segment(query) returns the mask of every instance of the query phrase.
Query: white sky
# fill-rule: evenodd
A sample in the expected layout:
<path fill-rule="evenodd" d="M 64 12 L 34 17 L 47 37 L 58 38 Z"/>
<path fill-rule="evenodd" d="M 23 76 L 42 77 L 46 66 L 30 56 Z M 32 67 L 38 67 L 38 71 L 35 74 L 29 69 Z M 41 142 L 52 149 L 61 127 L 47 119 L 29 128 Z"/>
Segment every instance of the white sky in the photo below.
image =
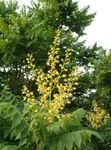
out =
<path fill-rule="evenodd" d="M 85 39 L 87 39 L 87 43 L 90 45 L 91 45 L 96 42 L 97 42 L 99 46 L 100 45 L 104 47 L 104 48 L 111 49 L 111 0 L 79 0 L 80 7 L 82 7 L 88 4 L 90 5 L 90 12 L 95 12 L 97 13 L 95 19 L 90 26 L 86 28 L 87 37 L 86 35 Z"/>
<path fill-rule="evenodd" d="M 111 47 L 111 0 L 77 0 L 79 1 L 79 5 L 81 9 L 82 8 L 88 5 L 90 5 L 91 9 L 90 7 L 90 12 L 97 12 L 95 19 L 89 27 L 87 27 L 85 31 L 88 34 L 82 39 L 86 39 L 86 44 L 91 45 L 92 45 L 96 42 L 99 44 L 97 45 L 103 46 L 105 48 L 110 49 Z M 19 4 L 24 4 L 28 5 L 30 4 L 30 0 L 18 0 Z"/>

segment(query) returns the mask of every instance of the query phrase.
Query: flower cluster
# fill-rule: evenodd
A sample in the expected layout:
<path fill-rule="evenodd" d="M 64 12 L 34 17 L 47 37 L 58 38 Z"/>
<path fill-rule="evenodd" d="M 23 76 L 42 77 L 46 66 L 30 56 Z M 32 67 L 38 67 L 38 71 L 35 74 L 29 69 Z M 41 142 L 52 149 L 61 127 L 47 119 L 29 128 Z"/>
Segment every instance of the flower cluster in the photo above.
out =
<path fill-rule="evenodd" d="M 37 69 L 33 63 L 34 60 L 31 54 L 28 54 L 27 60 L 28 66 L 28 67 L 30 70 L 30 74 L 32 78 L 37 86 L 37 91 L 39 94 L 39 101 L 38 103 L 40 110 L 37 110 L 44 114 L 44 118 L 48 120 L 49 123 L 53 122 L 55 119 L 59 119 L 64 118 L 61 116 L 64 116 L 63 110 L 65 106 L 65 105 L 70 103 L 70 99 L 73 95 L 73 91 L 76 90 L 76 86 L 78 85 L 77 80 L 78 82 L 78 71 L 76 67 L 70 67 L 69 69 L 68 65 L 70 64 L 71 49 L 67 49 L 65 54 L 65 58 L 60 58 L 60 50 L 59 46 L 60 38 L 60 31 L 58 31 L 56 32 L 56 36 L 55 38 L 52 46 L 50 46 L 50 50 L 48 53 L 47 67 L 47 71 L 43 69 Z M 27 103 L 29 101 L 27 95 L 29 91 L 23 89 L 23 91 L 25 95 L 25 99 L 27 99 Z"/>
<path fill-rule="evenodd" d="M 35 98 L 33 92 L 29 91 L 27 87 L 25 85 L 22 91 L 22 94 L 26 96 L 23 97 L 24 101 L 26 101 L 29 105 L 31 109 L 35 104 Z"/>
<path fill-rule="evenodd" d="M 87 119 L 90 123 L 92 127 L 96 129 L 101 127 L 101 126 L 105 125 L 107 121 L 110 117 L 109 113 L 105 112 L 107 111 L 97 106 L 97 102 L 95 101 L 93 101 L 92 105 L 93 109 L 93 112 L 88 112 L 88 114 L 86 116 Z"/>

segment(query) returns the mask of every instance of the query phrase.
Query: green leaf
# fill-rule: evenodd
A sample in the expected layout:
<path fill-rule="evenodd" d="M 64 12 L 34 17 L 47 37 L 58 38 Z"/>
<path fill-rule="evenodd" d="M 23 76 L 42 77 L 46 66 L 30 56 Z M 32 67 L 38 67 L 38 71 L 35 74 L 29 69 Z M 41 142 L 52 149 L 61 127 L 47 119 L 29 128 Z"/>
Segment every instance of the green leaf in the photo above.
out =
<path fill-rule="evenodd" d="M 74 120 L 75 125 L 78 125 L 76 126 L 81 125 L 81 122 L 85 114 L 85 110 L 81 108 L 78 109 L 72 113 L 72 116 Z"/>
<path fill-rule="evenodd" d="M 28 135 L 28 128 L 27 124 L 24 119 L 22 114 L 18 111 L 16 107 L 11 104 L 6 102 L 2 102 L 1 104 L 0 102 L 0 117 L 7 121 L 10 125 L 4 132 L 3 130 L 4 137 L 3 141 L 7 136 L 10 137 L 11 140 L 14 140 L 15 138 L 15 142 L 17 139 L 20 145 L 26 144 L 27 139 Z"/>
<path fill-rule="evenodd" d="M 65 125 L 63 120 L 61 120 L 57 122 L 52 124 L 51 125 L 47 127 L 48 132 L 53 133 L 54 133 L 58 134 L 60 131 L 61 130 L 66 127 L 65 126 Z"/>
<path fill-rule="evenodd" d="M 85 129 L 81 129 L 83 130 L 74 131 L 66 133 L 63 134 L 58 137 L 58 136 L 54 138 L 53 140 L 55 140 L 55 138 L 57 138 L 56 140 L 58 141 L 53 145 L 57 146 L 57 150 L 61 150 L 59 149 L 64 150 L 66 147 L 66 150 L 72 150 L 73 146 L 75 146 L 79 148 L 79 150 L 82 146 L 87 144 L 87 142 L 90 142 L 91 138 L 91 136 L 95 136 L 101 140 L 102 140 L 101 136 L 96 132 L 91 130 Z M 53 143 L 53 141 L 50 142 Z"/>

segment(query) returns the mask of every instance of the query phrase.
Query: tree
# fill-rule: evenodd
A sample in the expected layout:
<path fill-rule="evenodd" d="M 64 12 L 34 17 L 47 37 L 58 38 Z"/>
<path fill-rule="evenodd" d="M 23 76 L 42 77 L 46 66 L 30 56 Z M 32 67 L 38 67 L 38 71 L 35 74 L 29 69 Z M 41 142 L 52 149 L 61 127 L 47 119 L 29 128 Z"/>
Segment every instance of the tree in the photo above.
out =
<path fill-rule="evenodd" d="M 78 42 L 79 37 L 84 34 L 84 29 L 90 24 L 94 17 L 94 14 L 88 14 L 89 6 L 81 10 L 78 7 L 78 3 L 70 0 L 59 1 L 53 0 L 51 4 L 49 1 L 44 1 L 40 0 L 37 4 L 33 2 L 31 7 L 28 9 L 24 8 L 20 11 L 18 11 L 18 6 L 16 2 L 14 3 L 10 2 L 6 3 L 3 1 L 0 2 L 1 8 L 1 17 L 0 26 L 1 36 L 0 40 L 2 44 L 1 45 L 1 68 L 5 68 L 1 72 L 1 79 L 3 84 L 8 84 L 11 89 L 15 94 L 20 93 L 20 90 L 23 84 L 29 84 L 29 80 L 28 82 L 26 73 L 27 71 L 25 58 L 26 58 L 27 53 L 31 52 L 37 58 L 35 63 L 39 67 L 44 65 L 47 59 L 47 54 L 49 49 L 49 45 L 52 43 L 54 35 L 54 31 L 60 28 L 62 32 L 61 39 L 61 48 L 63 52 L 61 55 L 64 55 L 64 47 L 69 47 L 73 49 L 72 64 L 75 65 L 84 66 L 88 66 L 88 64 L 93 62 L 93 58 L 97 60 L 97 56 L 96 51 L 100 50 L 96 45 L 92 48 L 84 46 L 84 42 Z M 83 94 L 88 88 L 87 86 L 86 89 L 80 93 Z M 33 83 L 30 83 L 31 88 Z M 74 33 L 77 35 L 74 37 Z"/>
<path fill-rule="evenodd" d="M 91 106 L 92 100 L 96 98 L 99 106 L 103 108 L 96 110 L 104 110 L 104 106 L 110 113 L 110 67 L 110 55 L 107 57 L 100 52 L 105 52 L 102 47 L 97 47 L 97 45 L 90 47 L 85 47 L 85 41 L 79 42 L 80 37 L 85 34 L 84 30 L 91 22 L 96 14 L 88 14 L 89 5 L 81 10 L 78 7 L 78 3 L 71 0 L 40 0 L 36 3 L 32 2 L 32 4 L 29 8 L 25 8 L 25 5 L 20 11 L 16 2 L 11 1 L 7 3 L 1 0 L 0 5 L 1 10 L 0 15 L 0 60 L 1 88 L 3 89 L 5 85 L 8 85 L 10 89 L 1 90 L 0 109 L 0 138 L 1 144 L 0 146 L 9 149 L 32 149 L 38 148 L 39 144 L 48 150 L 52 141 L 51 148 L 54 149 L 53 145 L 57 145 L 56 149 L 67 149 L 70 145 L 70 149 L 78 147 L 85 150 L 90 149 L 96 150 L 100 148 L 102 149 L 110 148 L 110 138 L 109 134 L 110 128 L 110 121 L 100 128 L 96 129 L 101 135 L 105 141 L 105 142 L 96 139 L 92 135 L 92 142 L 85 146 L 84 145 L 90 138 L 92 134 L 100 138 L 100 137 L 97 133 L 92 131 L 92 126 L 89 125 L 93 118 L 86 121 L 84 108 L 89 111 L 92 110 L 96 119 L 98 113 L 93 110 Z M 70 57 L 70 62 L 67 66 L 69 70 L 74 66 L 80 68 L 81 66 L 84 70 L 81 74 L 78 81 L 79 84 L 75 90 L 71 93 L 74 98 L 70 98 L 70 104 L 66 104 L 61 111 L 61 115 L 64 112 L 69 112 L 72 116 L 59 122 L 53 115 L 52 118 L 56 119 L 49 126 L 45 124 L 44 119 L 40 116 L 48 111 L 40 108 L 40 112 L 36 114 L 30 110 L 29 103 L 21 101 L 21 89 L 24 85 L 29 87 L 29 100 L 30 98 L 30 91 L 33 91 L 39 103 L 41 94 L 36 90 L 38 85 L 34 85 L 34 81 L 31 81 L 29 74 L 30 72 L 27 66 L 26 58 L 28 53 L 31 53 L 35 59 L 34 63 L 38 71 L 42 69 L 46 76 L 48 67 L 45 65 L 48 59 L 48 53 L 50 49 L 50 46 L 53 42 L 56 29 L 61 31 L 59 43 L 61 63 L 65 57 L 65 53 L 70 47 L 72 54 Z M 55 88 L 51 95 L 53 100 L 54 93 L 55 93 L 59 90 Z M 102 116 L 99 120 L 103 119 L 104 115 L 99 115 Z M 89 69 L 95 70 L 90 73 Z M 66 76 L 68 76 L 70 72 L 67 72 Z M 96 92 L 92 92 L 93 88 Z M 58 64 L 57 69 L 60 69 Z M 83 109 L 77 109 L 81 107 Z M 84 130 L 85 127 L 88 130 Z M 103 103 L 106 104 L 102 106 Z"/>
<path fill-rule="evenodd" d="M 61 49 L 60 50 L 59 45 L 60 40 L 59 38 L 60 32 L 58 31 L 50 50 L 48 54 L 48 58 L 46 66 L 48 67 L 47 72 L 43 69 L 37 69 L 33 62 L 34 61 L 32 55 L 29 54 L 27 60 L 30 71 L 31 79 L 34 80 L 37 87 L 38 96 L 36 97 L 32 91 L 30 91 L 25 85 L 22 91 L 25 100 L 24 104 L 23 109 L 19 110 L 17 103 L 14 105 L 15 98 L 12 93 L 10 95 L 8 91 L 4 93 L 12 97 L 7 102 L 7 95 L 6 100 L 3 94 L 1 98 L 0 109 L 0 116 L 2 120 L 2 124 L 5 126 L 0 126 L 1 131 L 0 144 L 1 149 L 8 149 L 8 150 L 12 149 L 23 150 L 23 149 L 30 150 L 36 150 L 34 149 L 43 150 L 47 149 L 58 150 L 67 150 L 80 149 L 87 144 L 86 143 L 90 141 L 92 136 L 94 136 L 101 139 L 101 136 L 95 131 L 87 128 L 89 127 L 83 126 L 82 122 L 85 115 L 85 110 L 81 108 L 69 113 L 65 109 L 65 105 L 70 102 L 70 98 L 72 98 L 73 89 L 77 87 L 78 74 L 77 70 L 74 66 L 69 68 L 68 69 L 68 64 L 70 64 L 70 60 L 71 50 L 69 49 L 66 51 L 64 60 L 61 60 L 59 57 Z M 14 101 L 11 101 L 13 97 Z"/>

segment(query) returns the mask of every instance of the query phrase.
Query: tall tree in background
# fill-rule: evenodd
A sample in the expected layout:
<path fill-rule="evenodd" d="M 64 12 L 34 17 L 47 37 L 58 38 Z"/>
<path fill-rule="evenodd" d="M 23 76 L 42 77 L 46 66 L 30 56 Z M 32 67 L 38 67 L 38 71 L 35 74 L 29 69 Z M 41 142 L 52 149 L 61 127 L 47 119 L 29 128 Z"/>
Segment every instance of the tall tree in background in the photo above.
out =
<path fill-rule="evenodd" d="M 18 9 L 17 2 L 13 2 L 6 3 L 3 1 L 0 2 L 0 9 L 1 7 L 0 16 L 0 57 L 1 61 L 0 65 L 2 69 L 1 70 L 1 79 L 3 84 L 8 84 L 12 91 L 17 94 L 20 93 L 20 90 L 23 84 L 27 84 L 27 78 L 28 78 L 26 73 L 27 71 L 25 58 L 28 53 L 32 53 L 36 59 L 36 64 L 39 68 L 39 66 L 43 66 L 47 59 L 47 53 L 49 49 L 49 45 L 52 43 L 54 35 L 54 31 L 58 29 L 62 30 L 61 41 L 61 47 L 63 50 L 62 57 L 64 54 L 64 49 L 69 47 L 73 50 L 72 64 L 75 65 L 81 66 L 86 68 L 89 67 L 89 64 L 92 64 L 94 59 L 97 59 L 96 51 L 101 48 L 97 48 L 96 44 L 92 47 L 86 47 L 84 42 L 78 42 L 79 38 L 84 34 L 84 29 L 91 23 L 93 19 L 95 14 L 88 14 L 89 5 L 86 7 L 80 10 L 77 2 L 72 2 L 72 0 L 66 0 L 58 1 L 54 0 L 50 2 L 45 0 L 39 0 L 37 4 L 33 2 L 30 8 L 23 7 L 22 10 Z M 90 83 L 86 85 L 88 86 L 84 86 L 84 90 L 80 86 L 78 94 L 81 95 L 86 92 L 89 87 Z M 81 82 L 84 80 L 84 75 L 83 78 Z M 89 75 L 84 74 L 88 77 Z M 87 80 L 83 82 L 88 82 Z"/>

